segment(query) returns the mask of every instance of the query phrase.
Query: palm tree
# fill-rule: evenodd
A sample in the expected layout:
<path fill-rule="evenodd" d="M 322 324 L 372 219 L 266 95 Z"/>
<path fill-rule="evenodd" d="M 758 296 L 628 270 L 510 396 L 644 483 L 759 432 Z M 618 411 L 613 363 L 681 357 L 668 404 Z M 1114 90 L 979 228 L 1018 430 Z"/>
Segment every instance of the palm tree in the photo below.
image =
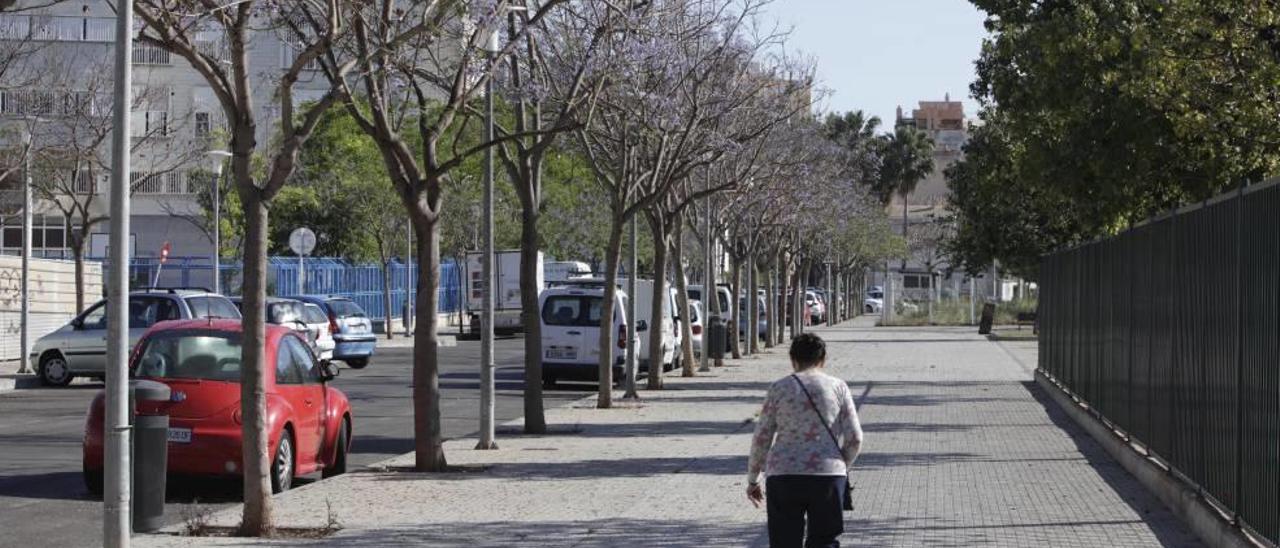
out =
<path fill-rule="evenodd" d="M 873 192 L 887 204 L 888 197 L 892 195 L 892 190 L 888 195 L 879 190 L 880 147 L 881 143 L 876 134 L 882 122 L 877 116 L 870 116 L 859 110 L 838 114 L 828 114 L 823 126 L 823 133 L 828 139 L 847 151 L 848 157 L 845 175 L 852 180 L 861 182 L 872 187 Z"/>
<path fill-rule="evenodd" d="M 908 217 L 907 200 L 920 181 L 927 177 L 934 169 L 933 154 L 933 141 L 927 134 L 910 125 L 898 125 L 892 134 L 886 135 L 882 139 L 880 176 L 882 187 L 896 193 L 902 198 L 903 208 L 903 238 L 907 238 Z"/>

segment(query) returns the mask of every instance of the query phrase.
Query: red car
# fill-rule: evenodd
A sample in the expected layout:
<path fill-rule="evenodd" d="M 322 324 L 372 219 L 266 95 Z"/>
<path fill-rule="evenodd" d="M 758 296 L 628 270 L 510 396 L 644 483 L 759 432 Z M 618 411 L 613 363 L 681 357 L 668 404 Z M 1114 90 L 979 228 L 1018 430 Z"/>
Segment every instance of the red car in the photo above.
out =
<path fill-rule="evenodd" d="M 139 402 L 139 414 L 162 409 L 169 414 L 168 473 L 182 475 L 239 475 L 241 469 L 240 348 L 242 333 L 240 321 L 199 319 L 161 322 L 150 328 L 135 347 L 130 366 L 131 377 L 157 381 L 169 385 L 173 393 L 169 402 L 155 403 Z M 294 477 L 320 471 L 326 477 L 346 472 L 352 429 L 351 409 L 346 395 L 327 383 L 336 375 L 336 367 L 315 358 L 307 344 L 293 329 L 267 324 L 265 355 L 268 445 L 273 452 L 271 468 L 273 492 L 281 492 L 290 488 Z M 89 408 L 83 444 L 83 467 L 86 484 L 92 492 L 101 493 L 103 483 L 104 393 L 99 393 Z"/>

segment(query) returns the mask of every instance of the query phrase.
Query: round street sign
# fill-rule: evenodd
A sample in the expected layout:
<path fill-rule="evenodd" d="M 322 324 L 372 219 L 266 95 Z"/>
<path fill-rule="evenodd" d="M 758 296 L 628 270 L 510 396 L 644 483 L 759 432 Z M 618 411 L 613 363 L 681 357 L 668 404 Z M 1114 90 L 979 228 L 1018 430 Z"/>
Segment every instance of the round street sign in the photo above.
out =
<path fill-rule="evenodd" d="M 289 243 L 290 249 L 300 256 L 307 256 L 314 250 L 316 243 L 316 236 L 314 232 L 308 228 L 304 227 L 300 227 L 291 232 L 289 239 Z"/>

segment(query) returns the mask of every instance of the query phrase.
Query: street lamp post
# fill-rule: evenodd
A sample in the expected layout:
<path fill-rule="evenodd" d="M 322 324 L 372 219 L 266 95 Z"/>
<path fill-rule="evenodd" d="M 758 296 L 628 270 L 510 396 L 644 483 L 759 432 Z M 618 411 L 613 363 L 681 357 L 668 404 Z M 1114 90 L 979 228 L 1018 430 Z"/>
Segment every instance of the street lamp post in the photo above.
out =
<path fill-rule="evenodd" d="M 131 480 L 130 465 L 131 429 L 128 416 L 127 367 L 129 352 L 128 306 L 130 243 L 130 207 L 129 192 L 130 158 L 133 12 L 132 2 L 118 2 L 116 6 L 113 118 L 109 235 L 110 255 L 108 286 L 105 415 L 106 422 L 103 539 L 104 548 L 129 548 L 131 528 Z"/>
<path fill-rule="evenodd" d="M 30 261 L 32 253 L 32 225 L 33 221 L 32 202 L 31 154 L 33 137 L 29 128 L 24 132 L 23 143 L 23 213 L 22 234 L 20 315 L 20 346 L 19 373 L 29 373 L 30 331 Z"/>
<path fill-rule="evenodd" d="M 224 160 L 232 156 L 228 151 L 215 150 L 207 152 L 211 160 L 211 164 L 214 175 L 212 183 L 212 205 L 214 217 L 212 232 L 212 239 L 213 249 L 211 255 L 211 261 L 213 276 L 212 292 L 221 295 L 220 246 L 221 197 L 220 189 Z"/>
<path fill-rule="evenodd" d="M 494 416 L 495 412 L 495 380 L 494 343 L 494 237 L 493 233 L 494 169 L 494 154 L 492 146 L 485 149 L 484 201 L 483 210 L 483 239 L 484 251 L 482 265 L 484 281 L 481 328 L 482 345 L 481 352 L 481 373 L 480 377 L 481 421 L 479 439 L 476 449 L 496 449 Z M 493 74 L 496 54 L 499 50 L 498 31 L 496 27 L 490 30 L 485 44 L 486 67 L 489 76 L 485 83 L 485 140 L 491 143 L 495 135 L 494 121 Z"/>

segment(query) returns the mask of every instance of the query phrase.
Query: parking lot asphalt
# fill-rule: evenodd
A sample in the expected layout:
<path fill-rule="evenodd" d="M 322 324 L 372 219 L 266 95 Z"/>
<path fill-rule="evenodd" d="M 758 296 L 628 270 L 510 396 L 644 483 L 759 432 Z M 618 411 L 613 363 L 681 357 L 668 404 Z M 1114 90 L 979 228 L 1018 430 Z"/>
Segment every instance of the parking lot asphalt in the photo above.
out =
<path fill-rule="evenodd" d="M 0 545 L 23 546 L 99 546 L 103 527 L 101 499 L 88 494 L 81 477 L 81 443 L 85 413 L 92 398 L 102 387 L 101 383 L 75 384 L 69 387 L 29 389 L 0 394 L 0 531 L 5 532 Z M 342 367 L 340 377 L 333 382 L 349 396 L 355 420 L 351 464 L 357 468 L 413 450 L 410 347 L 380 348 L 370 366 L 360 371 Z M 480 347 L 478 341 L 459 341 L 457 346 L 440 348 L 443 426 L 446 437 L 460 437 L 478 430 L 479 403 L 478 376 Z M 174 523 L 198 512 L 230 506 L 240 500 L 239 483 L 222 481 L 180 481 L 170 485 L 166 519 Z M 499 423 L 523 415 L 523 387 L 522 338 L 499 338 L 494 345 L 497 370 L 496 418 Z M 546 393 L 545 405 L 553 408 L 593 392 L 593 385 L 563 386 Z"/>

